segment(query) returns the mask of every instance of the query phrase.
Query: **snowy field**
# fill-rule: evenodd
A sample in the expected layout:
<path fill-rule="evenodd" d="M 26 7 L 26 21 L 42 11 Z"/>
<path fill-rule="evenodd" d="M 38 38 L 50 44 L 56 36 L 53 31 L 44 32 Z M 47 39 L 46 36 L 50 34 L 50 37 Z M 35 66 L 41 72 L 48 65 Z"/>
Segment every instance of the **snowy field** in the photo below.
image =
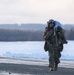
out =
<path fill-rule="evenodd" d="M 44 41 L 25 41 L 27 42 L 23 41 L 25 42 L 0 42 L 0 56 L 13 57 L 20 57 L 33 58 L 40 58 L 38 59 L 44 58 L 48 59 L 48 53 L 44 51 Z M 68 41 L 68 44 L 65 44 L 64 47 L 62 54 L 62 55 L 61 59 L 74 60 L 74 41 Z"/>

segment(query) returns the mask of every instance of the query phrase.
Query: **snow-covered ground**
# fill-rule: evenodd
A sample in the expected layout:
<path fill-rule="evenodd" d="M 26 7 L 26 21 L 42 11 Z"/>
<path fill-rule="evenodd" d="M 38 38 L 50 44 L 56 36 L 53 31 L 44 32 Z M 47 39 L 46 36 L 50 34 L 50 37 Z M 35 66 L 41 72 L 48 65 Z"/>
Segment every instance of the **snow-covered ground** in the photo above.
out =
<path fill-rule="evenodd" d="M 19 42 L 0 42 L 0 56 L 4 56 L 13 57 L 21 57 L 34 58 L 48 58 L 48 53 L 44 51 L 44 41 L 25 41 L 27 42 L 23 41 L 25 42 L 21 42 L 17 41 Z M 62 59 L 74 60 L 74 41 L 68 41 L 68 44 L 65 44 L 64 47 L 62 54 L 61 60 Z"/>

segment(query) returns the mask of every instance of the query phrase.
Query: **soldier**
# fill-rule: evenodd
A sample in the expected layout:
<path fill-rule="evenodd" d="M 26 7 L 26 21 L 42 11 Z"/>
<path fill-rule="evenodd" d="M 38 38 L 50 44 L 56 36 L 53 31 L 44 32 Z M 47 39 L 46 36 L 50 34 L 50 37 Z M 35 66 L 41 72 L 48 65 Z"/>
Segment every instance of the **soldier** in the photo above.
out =
<path fill-rule="evenodd" d="M 44 47 L 45 51 L 48 51 L 49 57 L 49 69 L 52 71 L 57 70 L 58 66 L 58 65 L 60 62 L 59 58 L 61 57 L 61 53 L 60 53 L 63 49 L 63 44 L 66 44 L 67 42 L 65 39 L 63 30 L 60 25 L 59 22 L 53 21 L 55 20 L 50 19 L 47 23 L 48 26 L 45 28 L 45 31 L 43 37 L 45 39 L 45 43 Z M 57 25 L 55 24 L 58 23 Z M 58 26 L 58 24 L 59 24 L 59 25 Z"/>

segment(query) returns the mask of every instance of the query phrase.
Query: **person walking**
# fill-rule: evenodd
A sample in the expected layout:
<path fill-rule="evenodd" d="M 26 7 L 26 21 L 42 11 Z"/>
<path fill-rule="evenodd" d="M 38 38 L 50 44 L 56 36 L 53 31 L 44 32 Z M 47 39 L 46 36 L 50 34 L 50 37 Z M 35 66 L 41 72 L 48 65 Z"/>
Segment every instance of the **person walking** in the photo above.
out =
<path fill-rule="evenodd" d="M 54 19 L 50 19 L 47 23 L 47 27 L 45 29 L 43 37 L 45 41 L 45 45 L 44 46 L 45 51 L 48 51 L 49 57 L 49 67 L 50 71 L 56 71 L 58 67 L 58 65 L 60 62 L 61 53 L 63 49 L 63 44 L 67 44 L 68 43 L 65 38 L 64 34 L 64 30 L 62 29 L 61 24 L 57 21 L 52 20 Z"/>

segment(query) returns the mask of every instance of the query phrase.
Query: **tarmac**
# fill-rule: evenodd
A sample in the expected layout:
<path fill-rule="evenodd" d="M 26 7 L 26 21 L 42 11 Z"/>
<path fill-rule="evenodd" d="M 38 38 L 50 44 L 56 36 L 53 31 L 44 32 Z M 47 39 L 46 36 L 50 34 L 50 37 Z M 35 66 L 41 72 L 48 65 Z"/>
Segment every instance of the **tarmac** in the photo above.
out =
<path fill-rule="evenodd" d="M 50 71 L 48 67 L 48 60 L 46 59 L 40 59 L 26 58 L 14 58 L 0 57 L 0 75 L 74 75 L 74 61 L 65 60 L 61 60 L 61 63 L 60 63 L 57 71 Z"/>

